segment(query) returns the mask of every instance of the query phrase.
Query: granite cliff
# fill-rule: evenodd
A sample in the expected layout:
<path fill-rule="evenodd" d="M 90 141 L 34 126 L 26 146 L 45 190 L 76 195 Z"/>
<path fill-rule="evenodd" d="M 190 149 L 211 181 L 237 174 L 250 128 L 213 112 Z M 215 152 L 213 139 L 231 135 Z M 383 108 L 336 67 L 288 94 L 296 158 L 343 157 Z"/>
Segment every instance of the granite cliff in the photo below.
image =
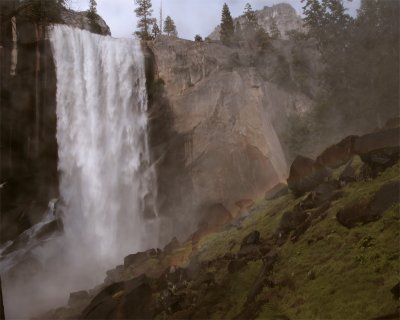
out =
<path fill-rule="evenodd" d="M 256 10 L 255 13 L 257 20 L 258 25 L 262 27 L 265 31 L 271 34 L 273 29 L 275 25 L 280 34 L 279 38 L 287 40 L 289 39 L 287 32 L 294 31 L 305 31 L 303 24 L 302 18 L 298 15 L 293 7 L 289 4 L 284 3 L 280 3 L 272 6 L 272 7 L 265 6 L 262 10 Z M 234 24 L 236 27 L 240 26 L 243 30 L 246 23 L 246 19 L 243 15 L 234 19 Z M 220 40 L 220 26 L 217 26 L 213 32 L 209 36 L 210 39 L 215 40 Z"/>
<path fill-rule="evenodd" d="M 197 212 L 196 217 L 207 217 L 207 208 L 216 204 L 221 204 L 234 216 L 241 210 L 241 200 L 254 199 L 276 184 L 285 180 L 287 175 L 287 164 L 284 155 L 288 153 L 287 146 L 281 144 L 288 118 L 292 114 L 300 115 L 310 110 L 316 85 L 315 75 L 317 66 L 313 64 L 315 52 L 310 48 L 304 47 L 303 61 L 310 75 L 300 83 L 300 77 L 295 65 L 294 53 L 297 49 L 293 43 L 281 40 L 271 41 L 269 49 L 264 52 L 255 47 L 247 46 L 227 47 L 218 42 L 195 42 L 162 36 L 150 44 L 154 64 L 155 82 L 162 87 L 163 112 L 170 113 L 170 128 L 182 142 L 163 147 L 156 158 L 160 161 L 161 177 L 164 176 L 162 163 L 167 161 L 170 179 L 159 182 L 161 200 L 174 199 L 174 211 L 182 222 L 187 214 L 191 217 L 190 221 L 200 222 L 187 212 Z M 179 154 L 181 160 L 174 155 Z"/>

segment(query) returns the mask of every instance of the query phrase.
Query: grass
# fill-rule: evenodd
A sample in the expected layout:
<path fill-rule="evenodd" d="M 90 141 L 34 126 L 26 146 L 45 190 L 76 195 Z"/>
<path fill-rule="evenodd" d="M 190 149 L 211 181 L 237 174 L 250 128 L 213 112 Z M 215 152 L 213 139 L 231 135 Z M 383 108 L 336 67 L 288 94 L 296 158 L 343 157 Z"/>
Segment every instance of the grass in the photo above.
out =
<path fill-rule="evenodd" d="M 395 205 L 384 213 L 383 218 L 375 222 L 349 229 L 339 224 L 336 219 L 337 211 L 347 205 L 364 200 L 370 200 L 384 183 L 399 179 L 399 163 L 371 181 L 360 181 L 349 184 L 343 188 L 343 196 L 332 204 L 325 219 L 313 225 L 294 243 L 289 241 L 280 248 L 280 257 L 274 268 L 273 279 L 278 285 L 273 288 L 264 288 L 257 300 L 266 301 L 259 312 L 258 319 L 284 319 L 284 315 L 291 319 L 367 319 L 393 313 L 399 303 L 392 298 L 390 290 L 400 279 L 400 263 L 399 258 L 400 246 L 400 204 Z M 275 231 L 284 212 L 290 209 L 302 199 L 296 199 L 290 194 L 272 201 L 259 200 L 251 211 L 251 215 L 242 223 L 240 228 L 233 228 L 207 236 L 200 241 L 200 260 L 211 260 L 222 256 L 228 252 L 236 253 L 243 238 L 254 229 L 260 231 L 262 239 L 268 238 Z M 250 265 L 236 274 L 229 275 L 226 270 L 216 270 L 216 273 L 225 274 L 223 291 L 212 292 L 212 302 L 222 304 L 221 311 L 214 314 L 214 318 L 230 319 L 240 312 L 246 295 L 251 287 L 257 267 Z M 312 281 L 309 276 L 310 271 L 316 276 Z"/>

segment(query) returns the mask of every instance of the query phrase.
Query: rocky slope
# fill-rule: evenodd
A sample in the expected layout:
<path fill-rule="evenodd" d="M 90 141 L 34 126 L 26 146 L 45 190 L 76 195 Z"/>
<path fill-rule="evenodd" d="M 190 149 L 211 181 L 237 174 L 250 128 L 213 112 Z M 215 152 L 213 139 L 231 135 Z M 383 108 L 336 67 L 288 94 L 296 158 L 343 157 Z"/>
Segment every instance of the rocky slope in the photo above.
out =
<path fill-rule="evenodd" d="M 287 40 L 289 39 L 288 32 L 293 31 L 305 31 L 301 17 L 297 14 L 294 8 L 289 4 L 284 3 L 280 3 L 272 6 L 272 7 L 265 6 L 262 10 L 255 10 L 258 25 L 262 27 L 265 31 L 271 34 L 272 28 L 275 23 L 280 34 L 279 38 Z M 241 16 L 234 19 L 234 25 L 237 27 L 239 24 L 243 30 L 246 22 L 245 16 Z M 217 26 L 213 32 L 208 36 L 212 40 L 220 40 L 220 26 Z"/>
<path fill-rule="evenodd" d="M 193 236 L 181 244 L 174 238 L 163 250 L 155 249 L 126 256 L 123 264 L 108 272 L 103 284 L 93 290 L 71 293 L 69 306 L 54 310 L 39 318 L 65 319 L 69 318 L 84 319 L 266 319 L 399 319 L 399 254 L 397 245 L 400 239 L 400 231 L 399 128 L 386 128 L 378 132 L 345 140 L 354 142 L 351 147 L 341 142 L 325 150 L 316 160 L 293 161 L 288 187 L 293 188 L 293 180 L 315 183 L 302 183 L 302 189 L 283 187 L 252 205 L 248 212 L 210 233 L 205 233 L 200 237 Z M 314 171 L 306 169 L 311 166 L 320 168 Z"/>

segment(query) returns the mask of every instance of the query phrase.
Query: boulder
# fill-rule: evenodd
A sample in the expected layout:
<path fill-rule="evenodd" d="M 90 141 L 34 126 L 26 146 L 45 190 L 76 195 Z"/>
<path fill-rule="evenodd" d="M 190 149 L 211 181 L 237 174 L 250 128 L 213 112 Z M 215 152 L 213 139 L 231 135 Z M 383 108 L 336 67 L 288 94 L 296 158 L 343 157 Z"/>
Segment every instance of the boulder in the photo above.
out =
<path fill-rule="evenodd" d="M 266 192 L 265 195 L 264 199 L 267 200 L 273 200 L 280 197 L 285 195 L 288 194 L 289 190 L 287 184 L 282 183 L 278 183 L 271 189 Z"/>
<path fill-rule="evenodd" d="M 84 319 L 147 319 L 153 318 L 155 312 L 154 303 L 152 300 L 152 290 L 149 279 L 143 275 L 131 280 L 112 284 L 101 291 L 90 303 L 83 311 L 81 317 Z"/>
<path fill-rule="evenodd" d="M 71 308 L 72 307 L 86 303 L 90 298 L 88 291 L 82 290 L 83 291 L 79 291 L 71 293 L 70 294 L 68 304 Z"/>
<path fill-rule="evenodd" d="M 127 268 L 132 265 L 137 265 L 142 263 L 148 259 L 154 257 L 158 257 L 160 253 L 160 249 L 150 249 L 144 252 L 138 252 L 134 254 L 127 255 L 124 259 L 124 267 Z"/>
<path fill-rule="evenodd" d="M 243 248 L 246 246 L 259 244 L 260 242 L 260 235 L 259 231 L 255 230 L 256 231 L 253 231 L 249 234 L 243 239 L 241 244 L 241 248 Z"/>
<path fill-rule="evenodd" d="M 392 181 L 385 184 L 379 189 L 370 202 L 366 201 L 349 205 L 337 212 L 336 217 L 339 223 L 346 227 L 351 228 L 359 224 L 364 224 L 375 221 L 381 218 L 383 213 L 393 205 L 399 202 L 400 186 L 400 181 Z"/>
<path fill-rule="evenodd" d="M 228 268 L 228 272 L 231 274 L 236 272 L 240 270 L 245 266 L 247 265 L 247 261 L 244 259 L 237 259 L 230 261 L 227 268 Z"/>
<path fill-rule="evenodd" d="M 341 173 L 339 177 L 339 181 L 341 181 L 345 183 L 348 183 L 353 182 L 357 180 L 357 174 L 356 170 L 353 166 L 351 162 L 349 162 Z"/>
<path fill-rule="evenodd" d="M 308 216 L 307 213 L 300 209 L 295 209 L 292 211 L 288 211 L 284 213 L 282 217 L 278 228 L 278 232 L 284 235 L 289 233 L 300 227 L 306 220 Z"/>
<path fill-rule="evenodd" d="M 391 290 L 390 290 L 393 295 L 393 298 L 396 300 L 400 299 L 400 283 L 399 281 L 396 285 L 391 288 Z"/>
<path fill-rule="evenodd" d="M 354 144 L 354 152 L 360 156 L 363 162 L 376 169 L 384 169 L 393 165 L 398 161 L 400 152 L 400 127 L 395 128 L 386 129 L 359 137 Z"/>
<path fill-rule="evenodd" d="M 337 144 L 334 145 L 326 149 L 321 155 L 317 157 L 316 162 L 325 167 L 335 169 L 343 165 L 349 161 L 354 154 L 354 144 L 358 136 L 348 136 Z"/>
<path fill-rule="evenodd" d="M 329 175 L 328 171 L 325 167 L 311 159 L 301 156 L 297 156 L 293 162 L 291 166 L 288 180 L 288 185 L 290 189 L 296 195 L 300 195 L 308 191 L 312 190 L 324 181 Z"/>

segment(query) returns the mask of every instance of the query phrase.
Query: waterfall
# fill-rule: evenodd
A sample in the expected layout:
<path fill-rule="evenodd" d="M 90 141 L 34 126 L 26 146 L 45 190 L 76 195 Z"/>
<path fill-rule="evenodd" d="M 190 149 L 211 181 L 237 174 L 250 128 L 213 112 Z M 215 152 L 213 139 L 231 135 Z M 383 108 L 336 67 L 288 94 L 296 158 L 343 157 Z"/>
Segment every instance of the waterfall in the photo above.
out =
<path fill-rule="evenodd" d="M 147 131 L 147 98 L 144 59 L 139 41 L 134 39 L 116 39 L 65 26 L 57 25 L 50 30 L 50 38 L 57 74 L 57 134 L 60 181 L 60 200 L 57 207 L 63 217 L 64 235 L 40 245 L 32 244 L 29 256 L 23 255 L 27 262 L 16 260 L 9 261 L 14 265 L 19 263 L 18 274 L 11 274 L 4 279 L 7 294 L 5 298 L 6 312 L 9 318 L 29 318 L 57 306 L 66 304 L 70 292 L 90 289 L 102 283 L 108 270 L 122 263 L 126 255 L 158 245 L 158 221 L 154 203 L 155 193 L 155 172 L 150 165 Z"/>
<path fill-rule="evenodd" d="M 57 74 L 57 138 L 59 149 L 59 170 L 61 174 L 60 191 L 64 206 L 66 238 L 76 248 L 80 248 L 81 254 L 88 255 L 101 267 L 112 267 L 121 262 L 125 255 L 135 252 L 143 247 L 144 228 L 143 213 L 145 209 L 144 199 L 150 199 L 153 189 L 154 172 L 149 166 L 149 153 L 147 141 L 147 98 L 144 59 L 139 41 L 134 39 L 118 39 L 93 34 L 87 31 L 59 25 L 52 30 L 51 39 Z"/>

